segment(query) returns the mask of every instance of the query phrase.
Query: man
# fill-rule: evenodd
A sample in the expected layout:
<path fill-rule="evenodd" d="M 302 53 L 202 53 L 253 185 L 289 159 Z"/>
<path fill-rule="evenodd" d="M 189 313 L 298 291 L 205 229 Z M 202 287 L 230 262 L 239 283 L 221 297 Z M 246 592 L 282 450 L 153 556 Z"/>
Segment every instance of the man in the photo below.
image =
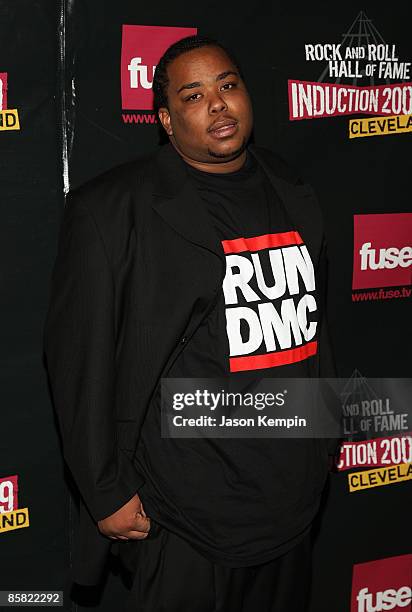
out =
<path fill-rule="evenodd" d="M 232 378 L 312 377 L 333 375 L 323 308 L 325 256 L 322 222 L 315 196 L 273 153 L 248 145 L 253 123 L 250 99 L 237 62 L 218 42 L 192 36 L 171 46 L 158 63 L 153 84 L 155 107 L 170 142 L 152 156 L 120 166 L 73 192 L 65 209 L 53 277 L 51 299 L 45 329 L 45 348 L 65 457 L 81 493 L 80 523 L 74 579 L 87 585 L 97 581 L 111 542 L 116 544 L 121 559 L 134 577 L 127 609 L 180 612 L 304 610 L 310 569 L 310 525 L 317 511 L 327 472 L 327 443 L 323 440 L 283 439 L 162 439 L 160 429 L 160 380 L 166 377 Z"/>

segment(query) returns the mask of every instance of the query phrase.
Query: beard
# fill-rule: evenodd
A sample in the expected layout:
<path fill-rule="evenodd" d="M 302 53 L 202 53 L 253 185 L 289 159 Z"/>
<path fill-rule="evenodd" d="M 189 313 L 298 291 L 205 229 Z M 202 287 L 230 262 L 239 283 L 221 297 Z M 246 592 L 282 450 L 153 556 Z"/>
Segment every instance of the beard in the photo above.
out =
<path fill-rule="evenodd" d="M 208 149 L 208 154 L 212 157 L 216 158 L 217 159 L 224 159 L 228 161 L 237 157 L 246 149 L 247 144 L 247 140 L 248 139 L 244 138 L 241 146 L 238 148 L 232 151 L 225 153 L 220 153 L 216 152 L 209 148 Z"/>

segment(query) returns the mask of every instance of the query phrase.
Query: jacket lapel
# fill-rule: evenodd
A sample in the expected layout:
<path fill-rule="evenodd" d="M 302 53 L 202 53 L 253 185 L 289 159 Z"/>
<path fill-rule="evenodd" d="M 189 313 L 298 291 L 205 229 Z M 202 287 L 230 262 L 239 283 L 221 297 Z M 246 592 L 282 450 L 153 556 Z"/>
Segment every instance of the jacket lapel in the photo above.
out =
<path fill-rule="evenodd" d="M 207 249 L 215 254 L 223 261 L 224 257 L 223 251 L 195 187 L 189 179 L 185 163 L 170 143 L 161 148 L 157 156 L 153 177 L 153 197 L 152 206 L 172 228 L 186 239 Z"/>

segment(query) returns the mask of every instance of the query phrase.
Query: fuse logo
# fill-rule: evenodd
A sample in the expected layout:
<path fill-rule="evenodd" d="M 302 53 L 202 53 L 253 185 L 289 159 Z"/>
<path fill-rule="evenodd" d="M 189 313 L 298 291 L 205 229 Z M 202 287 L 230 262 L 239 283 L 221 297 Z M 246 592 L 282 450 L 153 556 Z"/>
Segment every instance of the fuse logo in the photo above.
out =
<path fill-rule="evenodd" d="M 153 78 L 156 66 L 153 66 L 151 70 L 152 80 L 149 80 L 148 75 L 148 66 L 142 65 L 142 57 L 133 57 L 128 67 L 130 74 L 130 88 L 136 89 L 140 86 L 144 89 L 148 89 L 152 88 Z"/>
<path fill-rule="evenodd" d="M 354 215 L 354 242 L 353 283 L 351 287 L 355 290 L 369 288 L 392 287 L 408 286 L 412 284 L 412 213 L 391 213 L 387 214 Z"/>
<path fill-rule="evenodd" d="M 390 610 L 396 612 L 411 612 L 412 592 L 412 554 L 408 554 L 355 565 L 353 571 L 351 612 L 378 612 Z"/>
<path fill-rule="evenodd" d="M 412 589 L 406 585 L 401 587 L 397 590 L 393 589 L 388 589 L 384 591 L 380 591 L 375 594 L 368 592 L 368 588 L 363 588 L 357 596 L 358 606 L 358 612 L 378 612 L 386 610 L 391 610 L 408 607 L 410 611 L 410 605 L 412 598 Z"/>
<path fill-rule="evenodd" d="M 197 34 L 197 28 L 155 26 L 123 25 L 122 32 L 121 67 L 121 93 L 123 110 L 130 110 L 153 111 L 153 102 L 152 89 L 153 77 L 158 61 L 168 47 L 175 42 L 185 37 Z"/>
<path fill-rule="evenodd" d="M 393 269 L 399 266 L 405 268 L 406 268 L 412 265 L 412 246 L 406 246 L 401 249 L 394 247 L 376 249 L 372 248 L 372 243 L 368 242 L 363 244 L 360 250 L 361 262 L 361 270 Z"/>

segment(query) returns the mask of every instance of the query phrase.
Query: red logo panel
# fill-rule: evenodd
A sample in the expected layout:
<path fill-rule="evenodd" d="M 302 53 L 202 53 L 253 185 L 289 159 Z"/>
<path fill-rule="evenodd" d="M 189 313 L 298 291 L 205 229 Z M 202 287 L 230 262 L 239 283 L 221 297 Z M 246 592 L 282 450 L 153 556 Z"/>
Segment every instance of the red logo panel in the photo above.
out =
<path fill-rule="evenodd" d="M 0 72 L 0 111 L 3 110 L 7 109 L 7 73 L 3 72 Z"/>
<path fill-rule="evenodd" d="M 9 512 L 18 509 L 18 475 L 14 475 L 6 477 L 0 478 L 0 513 Z"/>
<path fill-rule="evenodd" d="M 197 34 L 197 28 L 155 26 L 123 25 L 122 34 L 121 67 L 121 85 L 122 109 L 147 110 L 153 110 L 152 90 L 153 74 L 158 61 L 168 47 L 175 42 L 185 37 Z"/>
<path fill-rule="evenodd" d="M 379 612 L 389 610 L 396 612 L 412 612 L 411 602 L 412 598 L 412 554 L 397 556 L 355 565 L 353 570 L 352 591 L 351 612 Z"/>
<path fill-rule="evenodd" d="M 358 289 L 412 285 L 412 213 L 393 213 L 389 214 L 354 215 L 354 240 L 353 289 Z"/>

